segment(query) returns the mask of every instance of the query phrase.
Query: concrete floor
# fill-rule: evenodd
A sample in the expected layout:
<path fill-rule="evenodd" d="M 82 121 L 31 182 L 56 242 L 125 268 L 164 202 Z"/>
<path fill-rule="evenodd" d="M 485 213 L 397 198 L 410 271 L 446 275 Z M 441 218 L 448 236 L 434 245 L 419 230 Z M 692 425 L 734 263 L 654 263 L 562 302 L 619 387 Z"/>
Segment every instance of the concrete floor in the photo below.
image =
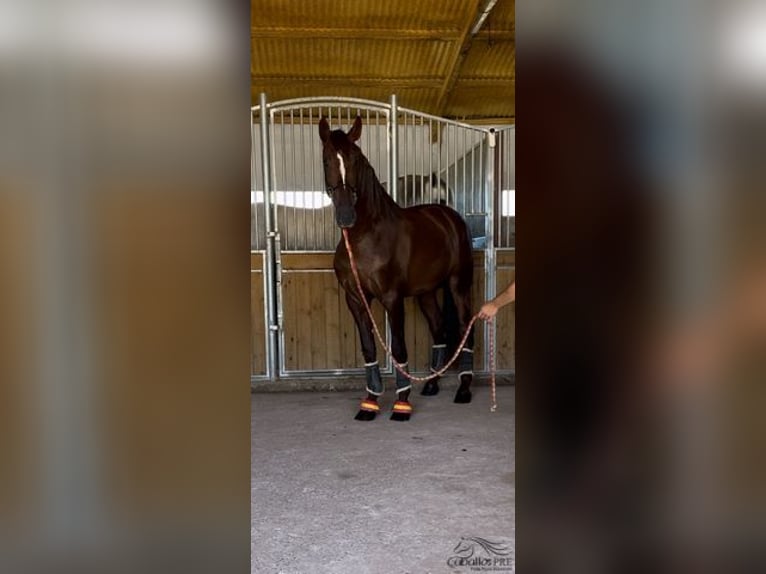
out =
<path fill-rule="evenodd" d="M 498 387 L 498 412 L 489 413 L 489 388 L 476 386 L 472 404 L 458 405 L 452 402 L 454 391 L 445 389 L 436 397 L 413 396 L 415 412 L 409 423 L 388 420 L 393 394 L 390 389 L 381 401 L 382 411 L 374 422 L 353 421 L 363 392 L 331 392 L 256 393 L 252 395 L 251 572 L 262 574 L 425 574 L 471 572 L 513 572 L 515 525 L 514 386 Z M 498 544 L 499 553 L 490 552 L 470 540 L 457 549 L 462 537 L 479 537 Z M 479 558 L 482 566 L 469 564 Z"/>

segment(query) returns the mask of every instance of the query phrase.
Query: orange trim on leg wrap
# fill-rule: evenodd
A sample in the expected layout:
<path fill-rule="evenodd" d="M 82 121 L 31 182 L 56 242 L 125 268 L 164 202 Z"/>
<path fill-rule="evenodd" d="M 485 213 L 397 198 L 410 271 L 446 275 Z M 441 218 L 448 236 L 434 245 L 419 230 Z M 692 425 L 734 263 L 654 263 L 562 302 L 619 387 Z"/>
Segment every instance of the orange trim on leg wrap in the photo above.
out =
<path fill-rule="evenodd" d="M 393 411 L 395 412 L 408 413 L 412 413 L 413 411 L 412 405 L 408 402 L 402 401 L 396 401 L 393 406 Z"/>
<path fill-rule="evenodd" d="M 360 409 L 365 411 L 376 412 L 376 413 L 380 411 L 380 407 L 378 403 L 365 398 L 361 403 Z"/>

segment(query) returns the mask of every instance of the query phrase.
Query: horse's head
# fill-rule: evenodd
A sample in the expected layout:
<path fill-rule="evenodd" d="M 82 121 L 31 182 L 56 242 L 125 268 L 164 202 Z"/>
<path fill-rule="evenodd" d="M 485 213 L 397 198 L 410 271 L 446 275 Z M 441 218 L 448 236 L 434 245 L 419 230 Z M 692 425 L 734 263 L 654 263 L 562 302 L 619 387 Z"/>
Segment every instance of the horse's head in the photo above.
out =
<path fill-rule="evenodd" d="M 474 555 L 475 549 L 473 540 L 465 537 L 461 537 L 461 539 L 453 550 L 455 554 L 465 558 L 469 558 Z"/>
<path fill-rule="evenodd" d="M 439 177 L 436 173 L 432 173 L 428 186 L 425 193 L 432 196 L 435 203 L 438 203 L 442 205 L 449 205 L 452 201 L 452 192 L 445 181 L 439 178 Z M 430 195 L 429 192 L 429 187 L 430 189 Z"/>
<path fill-rule="evenodd" d="M 319 134 L 323 144 L 322 152 L 327 192 L 331 198 L 335 209 L 336 221 L 340 228 L 352 228 L 356 221 L 356 211 L 357 191 L 359 183 L 358 174 L 362 156 L 361 151 L 355 143 L 361 135 L 362 125 L 361 117 L 357 116 L 351 129 L 347 133 L 341 130 L 332 131 L 326 118 L 322 117 L 319 124 Z"/>

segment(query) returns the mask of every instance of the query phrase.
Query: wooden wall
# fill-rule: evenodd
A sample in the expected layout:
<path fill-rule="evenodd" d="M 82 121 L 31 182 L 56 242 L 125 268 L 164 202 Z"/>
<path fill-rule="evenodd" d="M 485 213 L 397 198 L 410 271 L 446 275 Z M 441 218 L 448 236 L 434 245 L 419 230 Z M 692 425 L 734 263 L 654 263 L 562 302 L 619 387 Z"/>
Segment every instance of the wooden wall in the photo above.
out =
<path fill-rule="evenodd" d="M 266 339 L 265 316 L 264 317 L 265 303 L 263 261 L 263 255 L 259 253 L 251 253 L 251 375 L 264 375 L 266 371 L 266 353 L 265 349 Z"/>
<path fill-rule="evenodd" d="M 282 288 L 285 365 L 289 372 L 357 368 L 363 365 L 359 340 L 353 319 L 346 305 L 344 292 L 339 287 L 332 268 L 333 253 L 282 253 Z M 262 258 L 259 253 L 252 253 L 251 267 L 253 375 L 265 374 L 265 338 Z M 409 354 L 410 371 L 415 372 L 427 372 L 430 365 L 431 338 L 427 325 L 414 299 L 408 299 L 405 305 L 406 321 L 405 335 Z M 497 318 L 497 370 L 512 370 L 514 366 L 514 310 L 512 305 L 502 309 Z M 513 250 L 501 250 L 497 255 L 498 272 L 497 291 L 503 289 L 515 276 L 515 258 Z M 484 301 L 484 252 L 476 251 L 474 257 L 475 274 L 474 278 L 473 311 L 477 311 Z M 483 324 L 479 321 L 475 333 L 475 370 L 484 370 L 483 357 L 484 347 Z M 379 303 L 373 302 L 373 311 L 380 328 L 385 329 L 385 314 Z M 384 364 L 384 352 L 378 344 L 378 360 Z"/>
<path fill-rule="evenodd" d="M 364 363 L 353 319 L 346 305 L 344 292 L 339 286 L 332 267 L 333 253 L 290 254 L 286 253 L 282 255 L 282 292 L 284 315 L 285 366 L 288 371 L 302 371 L 322 369 L 341 369 L 361 367 Z M 379 303 L 373 302 L 373 312 L 379 325 L 384 325 L 385 315 Z M 379 352 L 379 359 L 382 363 L 383 354 Z"/>

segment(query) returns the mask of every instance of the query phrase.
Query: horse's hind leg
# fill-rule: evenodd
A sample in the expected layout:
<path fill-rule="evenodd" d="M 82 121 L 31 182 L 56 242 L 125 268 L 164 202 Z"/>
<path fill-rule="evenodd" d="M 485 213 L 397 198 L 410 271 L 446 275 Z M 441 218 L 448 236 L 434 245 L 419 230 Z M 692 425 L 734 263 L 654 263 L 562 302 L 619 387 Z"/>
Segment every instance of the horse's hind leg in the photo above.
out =
<path fill-rule="evenodd" d="M 376 358 L 376 351 L 375 342 L 372 330 L 372 324 L 362 301 L 355 292 L 346 291 L 346 299 L 347 305 L 353 316 L 358 330 L 363 355 L 365 362 L 366 386 L 367 396 L 362 401 L 360 409 L 355 417 L 356 420 L 365 421 L 373 420 L 379 411 L 378 398 L 383 392 L 383 385 L 379 367 Z"/>
<path fill-rule="evenodd" d="M 436 296 L 436 291 L 418 296 L 418 302 L 421 310 L 427 321 L 433 342 L 431 361 L 431 372 L 438 372 L 444 365 L 446 361 L 446 336 L 441 311 Z M 421 395 L 428 396 L 438 395 L 439 389 L 438 383 L 439 377 L 435 377 L 425 383 L 421 391 Z"/>
<path fill-rule="evenodd" d="M 470 389 L 473 377 L 473 362 L 474 332 L 472 327 L 459 358 L 459 387 L 454 398 L 455 403 L 470 403 L 472 396 Z M 465 334 L 471 318 L 471 280 L 462 280 L 457 276 L 450 279 L 449 286 L 457 309 L 461 335 Z"/>
<path fill-rule="evenodd" d="M 391 347 L 393 358 L 406 372 L 408 357 L 404 334 L 404 300 L 398 296 L 393 296 L 383 302 L 388 313 L 391 331 L 392 342 Z M 412 386 L 410 380 L 397 369 L 396 374 L 397 399 L 394 405 L 391 420 L 402 421 L 409 421 L 412 411 L 412 407 L 408 400 Z"/>

